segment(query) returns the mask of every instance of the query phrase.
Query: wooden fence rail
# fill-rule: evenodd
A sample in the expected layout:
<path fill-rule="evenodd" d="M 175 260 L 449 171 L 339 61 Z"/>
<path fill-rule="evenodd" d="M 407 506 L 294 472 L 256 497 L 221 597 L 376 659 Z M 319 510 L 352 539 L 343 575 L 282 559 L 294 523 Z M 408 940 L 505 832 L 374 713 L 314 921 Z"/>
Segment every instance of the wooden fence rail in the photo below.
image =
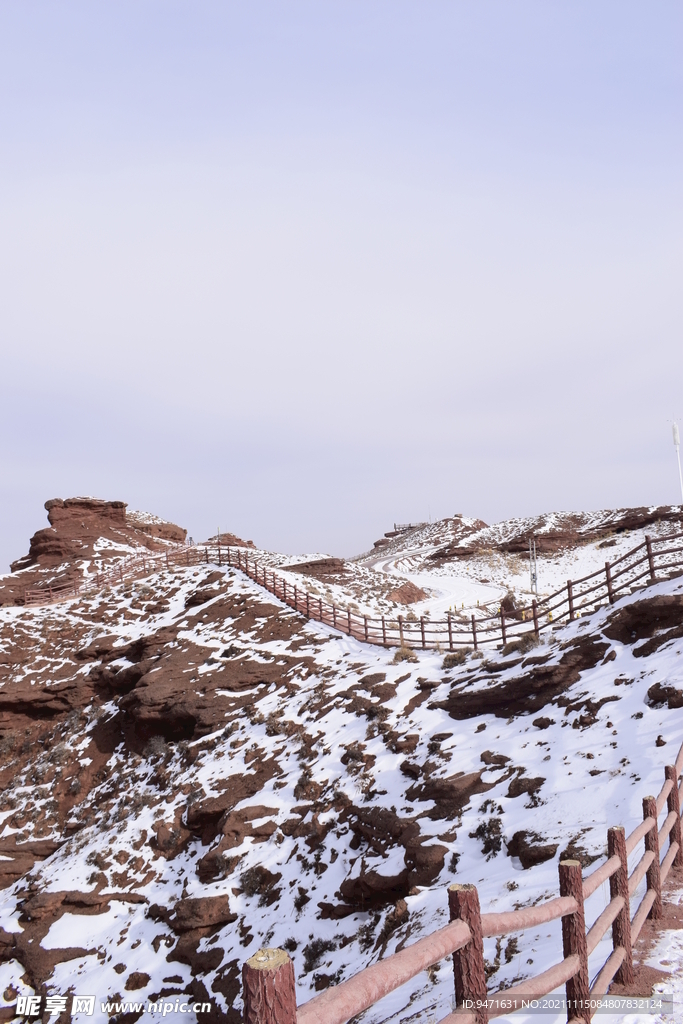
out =
<path fill-rule="evenodd" d="M 483 1024 L 522 1005 L 522 1000 L 540 999 L 565 984 L 568 1021 L 588 1023 L 613 980 L 627 985 L 634 980 L 632 950 L 647 917 L 655 919 L 662 915 L 661 889 L 672 867 L 683 867 L 680 802 L 683 794 L 683 744 L 674 765 L 665 766 L 665 780 L 659 795 L 643 798 L 643 821 L 627 837 L 622 826 L 608 828 L 608 860 L 583 879 L 580 862 L 568 859 L 559 863 L 559 897 L 533 907 L 507 912 L 481 914 L 477 889 L 470 885 L 451 885 L 447 891 L 451 923 L 317 995 L 297 1008 L 293 963 L 283 949 L 261 949 L 243 965 L 244 1024 L 343 1024 L 451 953 L 453 957 L 456 1012 L 447 1015 L 439 1024 Z M 562 923 L 563 958 L 538 976 L 492 994 L 487 991 L 483 949 L 483 939 L 522 931 L 560 918 Z M 590 927 L 586 928 L 584 903 L 608 879 L 610 887 L 610 902 Z M 613 950 L 590 984 L 588 958 L 611 928 Z M 646 893 L 631 917 L 631 900 L 645 877 Z M 643 841 L 644 853 L 629 876 L 628 858 Z M 667 814 L 660 828 L 659 819 L 666 809 Z M 668 850 L 659 862 L 664 843 Z"/>
<path fill-rule="evenodd" d="M 602 569 L 577 580 L 569 580 L 562 589 L 526 607 L 506 612 L 501 608 L 493 615 L 464 614 L 448 612 L 445 618 L 433 621 L 428 615 L 420 617 L 398 615 L 396 619 L 370 616 L 328 603 L 290 581 L 271 567 L 256 560 L 247 549 L 216 545 L 178 546 L 161 553 L 148 553 L 122 560 L 105 573 L 97 573 L 81 581 L 25 590 L 26 605 L 48 604 L 54 601 L 90 594 L 129 578 L 147 574 L 172 565 L 195 565 L 201 563 L 232 566 L 244 572 L 259 585 L 304 616 L 346 633 L 357 640 L 381 646 L 454 651 L 458 649 L 512 643 L 592 611 L 606 602 L 611 603 L 635 589 L 681 574 L 683 568 L 683 532 L 660 538 L 649 538 Z"/>

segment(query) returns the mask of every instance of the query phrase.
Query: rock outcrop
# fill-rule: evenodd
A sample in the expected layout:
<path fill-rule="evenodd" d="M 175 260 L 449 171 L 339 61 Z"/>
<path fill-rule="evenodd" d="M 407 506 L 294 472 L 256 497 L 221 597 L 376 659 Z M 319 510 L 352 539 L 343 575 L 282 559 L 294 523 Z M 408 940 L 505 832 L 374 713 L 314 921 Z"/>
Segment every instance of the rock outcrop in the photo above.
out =
<path fill-rule="evenodd" d="M 135 515 L 129 520 L 126 515 L 126 503 L 122 501 L 108 501 L 89 498 L 50 499 L 45 503 L 50 527 L 37 531 L 31 539 L 28 554 L 12 563 L 11 570 L 15 572 L 37 565 L 47 568 L 93 556 L 95 542 L 104 539 L 123 545 L 142 545 L 153 550 L 158 547 L 154 539 L 176 543 L 185 542 L 186 529 L 149 517 L 150 521 Z"/>

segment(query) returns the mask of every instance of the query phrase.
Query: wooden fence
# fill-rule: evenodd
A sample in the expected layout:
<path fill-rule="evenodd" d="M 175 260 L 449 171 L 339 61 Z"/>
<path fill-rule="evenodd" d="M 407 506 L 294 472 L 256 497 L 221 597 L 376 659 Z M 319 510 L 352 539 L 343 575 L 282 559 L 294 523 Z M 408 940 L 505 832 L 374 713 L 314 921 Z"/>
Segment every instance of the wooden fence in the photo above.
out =
<path fill-rule="evenodd" d="M 451 885 L 448 890 L 450 924 L 365 969 L 349 979 L 322 992 L 297 1008 L 293 963 L 283 949 L 261 949 L 243 965 L 244 1024 L 343 1024 L 448 955 L 453 954 L 456 1012 L 447 1015 L 439 1024 L 480 1024 L 523 1007 L 523 1001 L 539 999 L 565 985 L 567 1020 L 588 1023 L 614 978 L 626 986 L 634 979 L 632 950 L 646 919 L 662 916 L 662 886 L 673 866 L 682 867 L 681 817 L 683 745 L 674 764 L 664 769 L 665 780 L 659 795 L 643 798 L 643 821 L 627 837 L 621 825 L 607 829 L 608 859 L 583 879 L 580 862 L 568 859 L 559 863 L 559 896 L 541 905 L 507 912 L 481 914 L 477 889 L 471 885 Z M 482 940 L 525 930 L 558 919 L 562 921 L 563 958 L 541 974 L 490 995 L 487 990 Z M 584 902 L 609 879 L 611 901 L 589 928 L 585 922 Z M 613 951 L 590 983 L 588 958 L 611 927 Z M 631 917 L 631 900 L 645 877 L 646 893 Z M 642 855 L 629 875 L 628 859 L 642 841 L 645 845 Z M 663 844 L 668 848 L 660 861 Z"/>
<path fill-rule="evenodd" d="M 604 568 L 577 580 L 568 580 L 566 586 L 537 602 L 506 612 L 502 607 L 494 615 L 448 613 L 443 619 L 399 615 L 395 618 L 368 616 L 323 600 L 250 555 L 249 549 L 221 546 L 178 546 L 161 553 L 141 555 L 122 560 L 106 573 L 96 574 L 82 582 L 25 590 L 25 604 L 45 604 L 55 600 L 92 593 L 130 577 L 144 575 L 172 565 L 195 565 L 201 562 L 232 566 L 243 571 L 253 580 L 300 613 L 362 641 L 382 646 L 450 650 L 511 643 L 531 632 L 536 634 L 557 624 L 574 619 L 639 588 L 683 573 L 683 532 L 664 538 L 646 538 L 642 543 L 612 562 L 607 561 Z"/>
<path fill-rule="evenodd" d="M 24 593 L 24 603 L 28 606 L 44 605 L 101 592 L 104 588 L 123 583 L 127 580 L 148 575 L 173 565 L 194 565 L 200 562 L 208 561 L 209 555 L 207 548 L 175 545 L 163 552 L 148 552 L 119 559 L 109 570 L 95 573 L 89 576 L 26 589 Z"/>
<path fill-rule="evenodd" d="M 569 1021 L 590 1022 L 596 1000 L 606 993 L 613 979 L 627 985 L 633 978 L 632 948 L 647 918 L 658 918 L 662 912 L 661 887 L 673 866 L 683 867 L 680 806 L 683 795 L 683 745 L 674 764 L 665 768 L 665 782 L 658 796 L 643 798 L 643 821 L 627 836 L 621 826 L 608 829 L 608 860 L 584 879 L 579 861 L 567 860 L 559 864 L 559 896 L 540 906 L 502 913 L 481 914 L 475 886 L 451 885 L 448 892 L 451 923 L 297 1007 L 293 964 L 284 950 L 260 950 L 243 966 L 244 1024 L 343 1024 L 430 966 L 453 953 L 455 994 L 458 1011 L 445 1017 L 439 1024 L 481 1024 L 510 1011 L 518 998 L 540 998 L 565 984 Z M 25 591 L 26 604 L 37 604 L 95 592 L 135 576 L 146 575 L 172 565 L 224 564 L 236 567 L 294 609 L 360 640 L 385 646 L 436 647 L 454 649 L 455 645 L 509 642 L 532 625 L 535 632 L 599 606 L 604 597 L 612 604 L 619 594 L 681 573 L 683 532 L 670 537 L 645 541 L 599 571 L 577 580 L 542 601 L 515 612 L 515 619 L 497 616 L 472 617 L 469 631 L 451 615 L 440 622 L 377 619 L 357 614 L 322 601 L 250 555 L 248 550 L 221 546 L 183 547 L 122 560 L 106 573 L 95 574 L 81 584 L 73 583 Z M 541 975 L 492 995 L 487 993 L 483 955 L 483 938 L 509 934 L 562 918 L 563 958 Z M 589 929 L 585 928 L 584 901 L 609 879 L 611 900 Z M 591 985 L 588 973 L 588 958 L 611 927 L 613 950 Z M 631 918 L 630 902 L 644 877 L 647 885 L 645 896 Z M 644 853 L 629 875 L 628 858 L 643 841 Z M 667 853 L 661 859 L 661 848 L 668 839 Z"/>

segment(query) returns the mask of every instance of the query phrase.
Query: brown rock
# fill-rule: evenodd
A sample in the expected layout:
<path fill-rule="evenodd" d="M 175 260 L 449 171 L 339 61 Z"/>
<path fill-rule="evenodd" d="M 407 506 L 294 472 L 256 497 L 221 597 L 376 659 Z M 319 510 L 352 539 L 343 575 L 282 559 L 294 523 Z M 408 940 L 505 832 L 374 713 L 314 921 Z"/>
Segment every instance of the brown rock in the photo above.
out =
<path fill-rule="evenodd" d="M 213 928 L 236 920 L 238 916 L 230 911 L 228 895 L 221 895 L 212 897 L 186 898 L 180 900 L 173 906 L 173 913 L 168 919 L 169 926 L 179 935 L 197 929 Z"/>
<path fill-rule="evenodd" d="M 525 870 L 553 858 L 557 851 L 559 844 L 545 843 L 540 836 L 535 833 L 526 831 L 517 831 L 507 845 L 508 855 L 517 857 Z"/>
<path fill-rule="evenodd" d="M 288 572 L 294 572 L 306 575 L 314 578 L 325 579 L 342 575 L 349 572 L 343 560 L 335 557 L 328 557 L 330 558 L 317 559 L 292 565 L 287 565 L 283 567 Z"/>
<path fill-rule="evenodd" d="M 401 818 L 392 811 L 384 808 L 360 808 L 351 806 L 343 815 L 349 822 L 355 835 L 350 847 L 357 849 L 363 844 L 376 854 L 382 854 L 392 847 L 400 846 L 404 848 L 404 868 L 396 875 L 382 874 L 382 859 L 372 857 L 369 867 L 364 863 L 358 877 L 345 879 L 340 888 L 340 896 L 349 905 L 362 908 L 381 907 L 405 898 L 415 886 L 427 886 L 432 884 L 442 870 L 447 849 L 440 845 L 424 845 L 425 838 L 420 835 L 419 825 L 413 820 Z M 325 913 L 328 917 L 346 916 L 342 912 L 326 904 Z"/>
<path fill-rule="evenodd" d="M 461 685 L 454 684 L 447 699 L 430 706 L 445 709 L 455 720 L 464 720 L 488 713 L 503 717 L 538 711 L 578 681 L 581 673 L 599 663 L 608 647 L 606 641 L 585 635 L 566 647 L 558 663 L 532 666 L 526 674 L 472 693 L 463 689 Z"/>
<path fill-rule="evenodd" d="M 143 972 L 132 972 L 127 979 L 125 985 L 125 990 L 130 991 L 135 991 L 146 987 L 151 979 L 149 975 Z"/>
<path fill-rule="evenodd" d="M 499 766 L 503 766 L 510 761 L 510 757 L 500 754 L 495 754 L 488 750 L 482 752 L 480 756 L 481 761 L 488 766 L 494 765 Z"/>
<path fill-rule="evenodd" d="M 671 639 L 683 635 L 683 594 L 659 595 L 631 603 L 615 612 L 603 630 L 606 637 L 624 644 L 635 644 L 644 639 L 653 638 L 651 643 L 642 645 L 634 650 L 634 656 L 647 656 L 664 643 Z"/>
<path fill-rule="evenodd" d="M 224 792 L 218 796 L 191 803 L 188 807 L 186 815 L 187 826 L 193 833 L 201 835 L 204 843 L 211 842 L 222 829 L 223 823 L 227 822 L 227 816 L 238 803 L 259 793 L 267 781 L 280 772 L 279 766 L 275 758 L 259 762 L 253 774 L 232 775 L 226 782 Z M 228 827 L 233 829 L 236 822 L 234 818 Z M 249 819 L 243 817 L 242 824 Z"/>
<path fill-rule="evenodd" d="M 666 704 L 670 710 L 683 707 L 683 691 L 673 686 L 668 686 L 657 683 L 648 688 L 647 695 L 647 703 L 654 707 L 661 707 Z"/>
<path fill-rule="evenodd" d="M 472 795 L 485 792 L 498 783 L 489 784 L 482 782 L 482 771 L 468 774 L 460 773 L 449 777 L 430 779 L 410 787 L 405 794 L 409 801 L 434 801 L 435 807 L 427 812 L 427 816 L 436 820 L 442 819 L 453 820 L 469 802 Z"/>
<path fill-rule="evenodd" d="M 389 600 L 405 605 L 409 605 L 424 600 L 427 596 L 426 592 L 411 582 L 407 581 L 389 594 Z"/>
<path fill-rule="evenodd" d="M 534 796 L 542 786 L 546 780 L 542 777 L 530 778 L 523 776 L 519 776 L 512 779 L 508 787 L 507 796 L 513 798 L 517 797 L 523 794 Z"/>

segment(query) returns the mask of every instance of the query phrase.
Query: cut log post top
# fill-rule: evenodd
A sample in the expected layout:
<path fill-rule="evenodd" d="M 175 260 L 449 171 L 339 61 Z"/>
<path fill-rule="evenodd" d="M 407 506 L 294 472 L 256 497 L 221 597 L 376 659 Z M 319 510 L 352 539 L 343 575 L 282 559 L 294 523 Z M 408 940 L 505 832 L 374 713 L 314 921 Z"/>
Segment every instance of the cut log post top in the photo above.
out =
<path fill-rule="evenodd" d="M 295 976 L 293 964 L 287 953 L 281 949 L 265 948 L 258 951 L 243 965 L 244 1024 L 296 1024 L 296 995 Z"/>

